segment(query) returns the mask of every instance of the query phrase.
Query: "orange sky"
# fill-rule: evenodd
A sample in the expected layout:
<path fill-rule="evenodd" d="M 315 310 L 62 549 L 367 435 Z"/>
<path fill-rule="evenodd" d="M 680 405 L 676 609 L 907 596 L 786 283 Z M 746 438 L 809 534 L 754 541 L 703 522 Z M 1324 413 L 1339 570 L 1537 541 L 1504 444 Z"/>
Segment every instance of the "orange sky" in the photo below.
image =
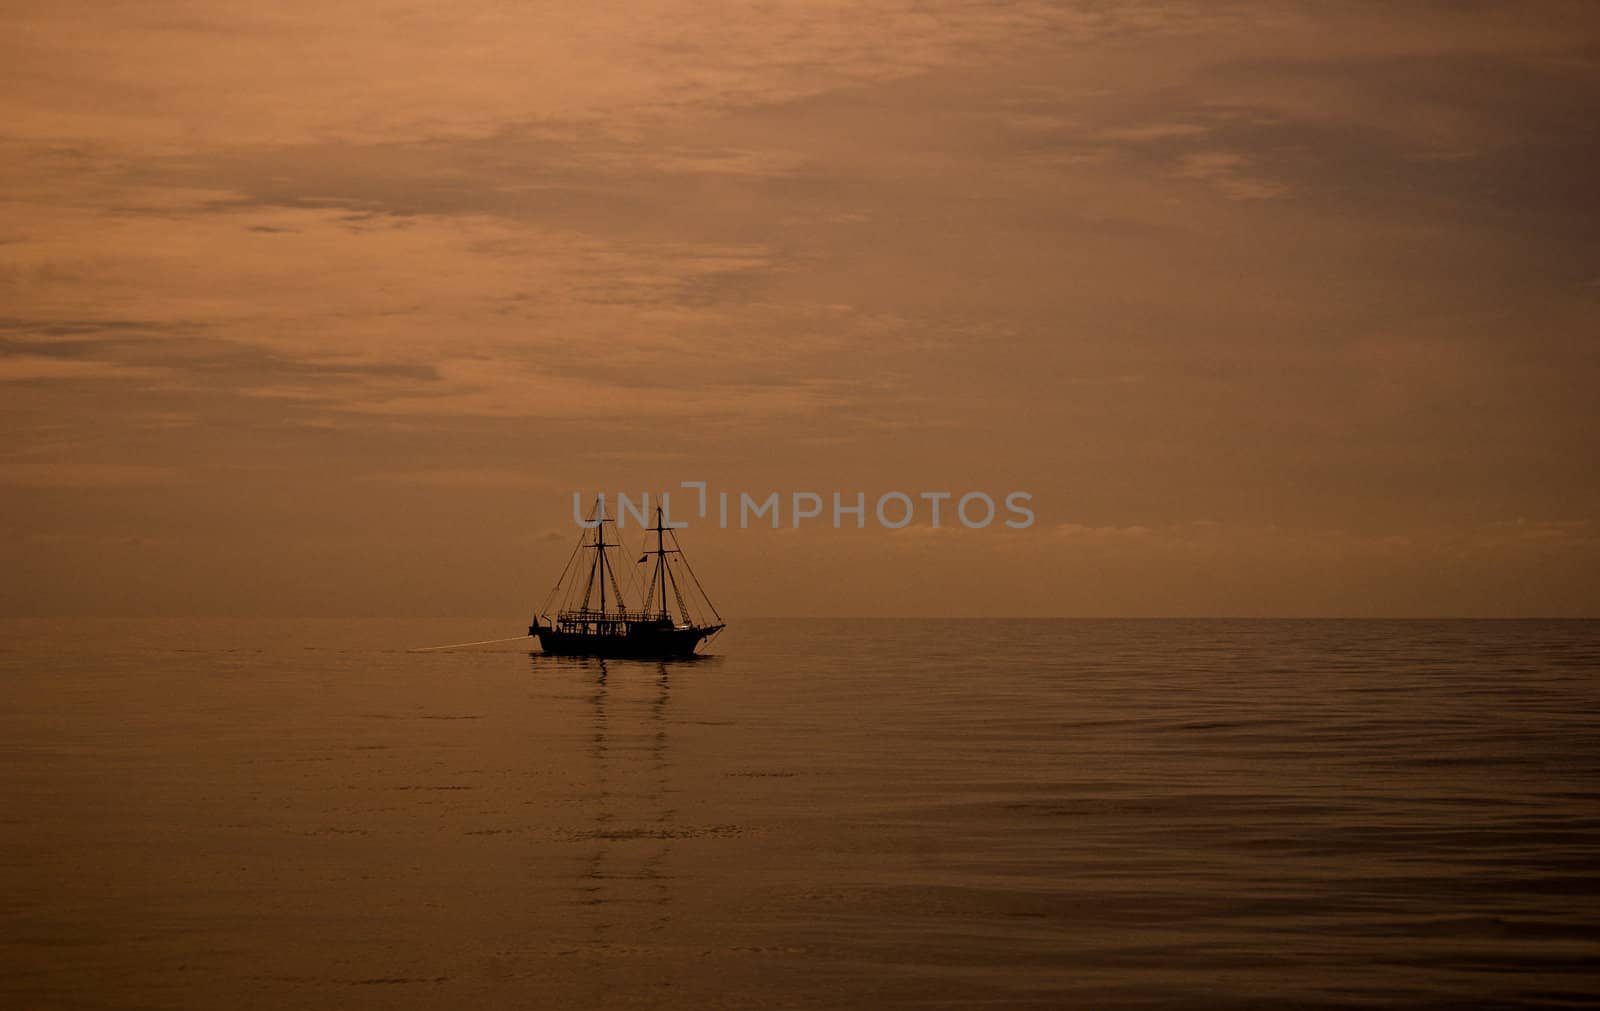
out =
<path fill-rule="evenodd" d="M 0 11 L 0 567 L 0 614 L 482 615 L 521 620 L 554 580 L 573 538 L 570 492 L 641 491 L 699 478 L 733 491 L 1029 490 L 1039 520 L 1031 530 L 687 530 L 683 541 L 726 615 L 1594 615 L 1600 612 L 1600 478 L 1596 477 L 1600 265 L 1594 175 L 1600 160 L 1600 10 L 1591 3 L 785 3 L 144 3 L 10 4 Z"/>

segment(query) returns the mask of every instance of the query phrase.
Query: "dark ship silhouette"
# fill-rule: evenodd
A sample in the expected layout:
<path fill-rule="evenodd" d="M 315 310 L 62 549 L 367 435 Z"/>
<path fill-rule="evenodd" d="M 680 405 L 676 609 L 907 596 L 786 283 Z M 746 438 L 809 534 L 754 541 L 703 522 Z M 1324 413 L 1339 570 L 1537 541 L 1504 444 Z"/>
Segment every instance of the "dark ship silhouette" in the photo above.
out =
<path fill-rule="evenodd" d="M 550 654 L 605 657 L 670 658 L 693 656 L 701 644 L 726 627 L 685 559 L 673 528 L 665 525 L 661 507 L 655 510 L 656 548 L 645 551 L 636 564 L 642 565 L 654 556 L 649 582 L 643 591 L 641 608 L 628 608 L 609 550 L 623 547 L 620 540 L 607 540 L 607 527 L 615 522 L 605 516 L 603 496 L 591 516 L 593 538 L 582 535 L 554 589 L 529 628 L 529 635 L 537 638 L 543 651 Z M 701 603 L 706 614 L 697 615 L 689 600 Z M 669 585 L 678 612 L 669 608 Z M 559 599 L 563 604 L 550 618 L 551 608 Z M 675 547 L 665 547 L 669 535 Z"/>

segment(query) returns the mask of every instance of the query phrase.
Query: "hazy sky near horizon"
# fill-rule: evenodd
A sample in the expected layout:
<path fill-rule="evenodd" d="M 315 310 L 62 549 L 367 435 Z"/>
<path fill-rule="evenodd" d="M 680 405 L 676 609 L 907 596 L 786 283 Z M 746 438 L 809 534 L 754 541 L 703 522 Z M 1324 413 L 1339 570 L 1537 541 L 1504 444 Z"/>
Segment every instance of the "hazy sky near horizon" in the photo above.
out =
<path fill-rule="evenodd" d="M 574 538 L 570 493 L 656 489 L 699 478 L 728 491 L 1030 491 L 1038 523 L 1030 530 L 687 530 L 684 542 L 722 610 L 737 614 L 1384 615 L 1600 615 L 1600 229 L 1600 7 L 1588 2 L 1193 2 L 387 3 L 144 0 L 140 3 L 8 4 L 0 12 L 0 443 L 0 614 L 524 615 L 554 580 Z"/>

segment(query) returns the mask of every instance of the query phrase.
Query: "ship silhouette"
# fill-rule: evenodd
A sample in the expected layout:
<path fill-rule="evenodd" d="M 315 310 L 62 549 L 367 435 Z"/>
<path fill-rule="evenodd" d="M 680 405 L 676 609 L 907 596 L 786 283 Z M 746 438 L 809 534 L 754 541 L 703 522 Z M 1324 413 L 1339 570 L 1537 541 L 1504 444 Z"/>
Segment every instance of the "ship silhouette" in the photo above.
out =
<path fill-rule="evenodd" d="M 537 638 L 544 653 L 560 655 L 662 659 L 693 656 L 703 642 L 713 637 L 726 626 L 687 562 L 673 528 L 665 524 L 662 508 L 655 509 L 655 547 L 642 553 L 635 566 L 654 560 L 639 608 L 629 608 L 611 551 L 624 547 L 613 529 L 614 520 L 605 516 L 603 496 L 591 514 L 592 534 L 581 536 L 554 588 L 529 627 L 529 635 Z M 665 547 L 669 537 L 674 547 Z"/>

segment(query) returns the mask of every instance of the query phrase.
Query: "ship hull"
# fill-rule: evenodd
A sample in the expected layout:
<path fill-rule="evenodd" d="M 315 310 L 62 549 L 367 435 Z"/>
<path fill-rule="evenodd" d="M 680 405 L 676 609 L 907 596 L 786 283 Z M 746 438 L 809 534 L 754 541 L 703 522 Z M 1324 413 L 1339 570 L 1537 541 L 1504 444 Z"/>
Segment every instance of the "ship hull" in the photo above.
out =
<path fill-rule="evenodd" d="M 718 630 L 721 626 L 660 629 L 636 628 L 625 634 L 600 634 L 563 631 L 549 627 L 533 626 L 529 633 L 537 638 L 543 653 L 555 655 L 661 659 L 694 656 L 702 640 Z"/>

